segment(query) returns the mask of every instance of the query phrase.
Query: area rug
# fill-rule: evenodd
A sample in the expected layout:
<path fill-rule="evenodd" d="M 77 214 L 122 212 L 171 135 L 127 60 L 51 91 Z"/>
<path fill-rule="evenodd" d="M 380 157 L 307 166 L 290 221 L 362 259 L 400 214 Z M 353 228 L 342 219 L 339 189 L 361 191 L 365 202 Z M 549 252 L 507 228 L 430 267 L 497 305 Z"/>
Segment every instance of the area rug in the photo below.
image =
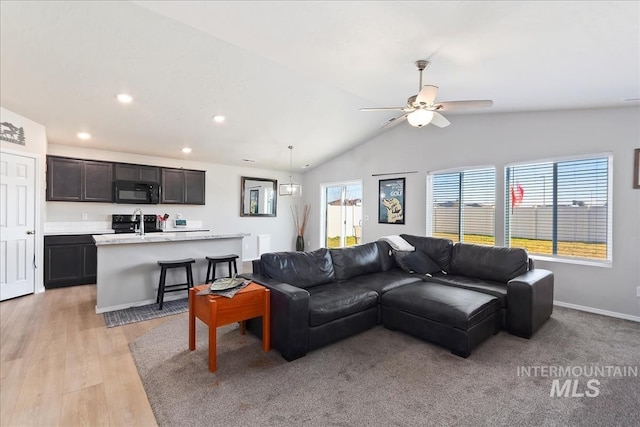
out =
<path fill-rule="evenodd" d="M 162 310 L 158 310 L 158 304 L 153 304 L 114 311 L 104 313 L 104 317 L 107 328 L 158 318 L 181 313 L 188 311 L 188 298 L 169 301 L 164 302 Z"/>
<path fill-rule="evenodd" d="M 236 324 L 218 328 L 218 372 L 208 372 L 207 327 L 197 321 L 197 350 L 188 351 L 188 317 L 185 313 L 161 325 L 129 345 L 159 426 L 456 426 L 487 425 L 548 426 L 569 425 L 592 426 L 623 426 L 640 425 L 638 402 L 640 398 L 640 324 L 562 308 L 555 308 L 552 318 L 529 341 L 502 332 L 488 339 L 466 359 L 452 355 L 449 351 L 398 332 L 389 331 L 380 326 L 312 352 L 292 362 L 286 362 L 277 351 L 262 352 L 260 340 L 250 334 L 241 335 Z M 626 369 L 618 371 L 606 371 L 607 367 Z M 593 367 L 602 368 L 602 372 L 593 372 Z"/>

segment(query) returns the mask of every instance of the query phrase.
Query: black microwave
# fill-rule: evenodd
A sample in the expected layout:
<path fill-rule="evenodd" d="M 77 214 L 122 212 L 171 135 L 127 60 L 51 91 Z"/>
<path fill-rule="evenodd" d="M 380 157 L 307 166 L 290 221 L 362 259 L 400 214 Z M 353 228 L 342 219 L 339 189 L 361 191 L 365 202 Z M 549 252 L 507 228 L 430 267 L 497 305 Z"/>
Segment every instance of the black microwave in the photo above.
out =
<path fill-rule="evenodd" d="M 114 199 L 115 203 L 128 204 L 159 204 L 160 200 L 160 185 L 155 183 L 146 183 L 126 181 L 114 181 Z"/>

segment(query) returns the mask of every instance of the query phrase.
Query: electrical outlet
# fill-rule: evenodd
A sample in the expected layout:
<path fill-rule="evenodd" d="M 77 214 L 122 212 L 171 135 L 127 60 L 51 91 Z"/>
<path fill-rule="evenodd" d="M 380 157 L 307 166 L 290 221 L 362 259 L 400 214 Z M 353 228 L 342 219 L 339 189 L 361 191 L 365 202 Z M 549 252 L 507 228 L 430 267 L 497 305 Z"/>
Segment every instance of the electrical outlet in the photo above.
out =
<path fill-rule="evenodd" d="M 84 221 L 88 219 L 88 214 L 86 213 L 82 213 L 81 215 L 81 219 Z"/>
<path fill-rule="evenodd" d="M 369 220 L 369 216 L 367 215 L 365 215 L 364 218 L 365 221 L 368 221 Z"/>
<path fill-rule="evenodd" d="M 640 286 L 638 287 L 637 288 L 637 297 L 640 297 Z"/>
<path fill-rule="evenodd" d="M 247 243 L 245 243 L 244 248 L 246 250 L 248 250 L 249 246 Z"/>

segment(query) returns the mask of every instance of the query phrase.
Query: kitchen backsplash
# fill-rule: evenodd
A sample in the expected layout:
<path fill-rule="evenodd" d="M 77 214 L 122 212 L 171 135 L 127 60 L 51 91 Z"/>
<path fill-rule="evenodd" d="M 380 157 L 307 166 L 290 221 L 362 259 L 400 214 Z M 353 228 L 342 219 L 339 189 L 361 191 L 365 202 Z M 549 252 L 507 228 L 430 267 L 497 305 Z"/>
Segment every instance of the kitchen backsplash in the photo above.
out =
<path fill-rule="evenodd" d="M 112 231 L 111 221 L 77 221 L 73 222 L 44 222 L 44 234 L 61 233 L 70 233 L 85 232 L 88 234 L 102 232 L 108 232 Z"/>
<path fill-rule="evenodd" d="M 94 234 L 109 233 L 113 232 L 111 221 L 74 221 L 70 222 L 44 222 L 44 235 L 63 234 Z M 171 220 L 167 220 L 165 228 L 166 231 L 173 231 L 197 229 L 203 229 L 203 221 L 199 220 L 187 220 L 187 227 L 174 227 L 174 222 Z"/>

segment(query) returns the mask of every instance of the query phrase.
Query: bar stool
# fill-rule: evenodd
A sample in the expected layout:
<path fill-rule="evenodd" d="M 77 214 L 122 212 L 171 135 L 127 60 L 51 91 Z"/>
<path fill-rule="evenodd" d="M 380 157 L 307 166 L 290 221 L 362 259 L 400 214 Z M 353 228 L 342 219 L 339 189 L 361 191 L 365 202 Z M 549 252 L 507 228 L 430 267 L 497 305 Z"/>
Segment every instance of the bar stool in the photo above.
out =
<path fill-rule="evenodd" d="M 236 260 L 239 256 L 235 254 L 228 254 L 230 255 L 215 256 L 211 257 L 207 256 L 206 258 L 208 261 L 208 265 L 205 284 L 212 283 L 216 278 L 216 265 L 219 263 L 228 263 L 229 277 L 233 277 L 232 274 L 232 266 L 233 268 L 234 274 L 237 274 L 237 269 Z"/>
<path fill-rule="evenodd" d="M 156 303 L 159 303 L 159 310 L 162 310 L 163 304 L 164 294 L 168 292 L 173 292 L 187 290 L 194 286 L 191 264 L 195 263 L 195 259 L 191 258 L 178 260 L 162 261 L 157 262 L 161 267 L 161 271 L 157 297 Z M 187 282 L 178 284 L 169 285 L 165 285 L 167 270 L 174 268 L 185 268 Z"/>

